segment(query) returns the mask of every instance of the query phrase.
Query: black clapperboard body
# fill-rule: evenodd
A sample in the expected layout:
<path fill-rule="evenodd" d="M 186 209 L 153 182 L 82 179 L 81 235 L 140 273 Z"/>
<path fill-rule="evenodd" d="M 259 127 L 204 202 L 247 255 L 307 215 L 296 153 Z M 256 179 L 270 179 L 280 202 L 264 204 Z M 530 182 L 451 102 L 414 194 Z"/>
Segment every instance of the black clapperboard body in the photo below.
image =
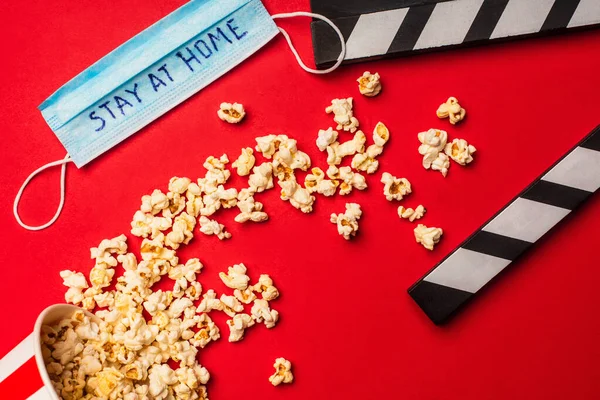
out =
<path fill-rule="evenodd" d="M 600 26 L 600 0 L 311 0 L 312 11 L 330 18 L 343 34 L 347 48 L 345 63 L 403 55 L 446 48 L 491 43 L 496 41 Z M 341 49 L 338 37 L 324 21 L 314 20 L 311 25 L 315 62 L 318 68 L 327 68 L 336 61 Z"/>

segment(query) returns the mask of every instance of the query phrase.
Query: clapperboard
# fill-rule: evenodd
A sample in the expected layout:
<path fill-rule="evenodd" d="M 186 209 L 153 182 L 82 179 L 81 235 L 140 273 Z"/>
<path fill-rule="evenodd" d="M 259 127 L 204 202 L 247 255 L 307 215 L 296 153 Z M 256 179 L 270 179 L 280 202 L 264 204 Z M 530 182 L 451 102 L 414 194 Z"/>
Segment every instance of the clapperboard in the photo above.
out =
<path fill-rule="evenodd" d="M 479 229 L 462 244 L 410 288 L 408 292 L 430 319 L 437 324 L 443 323 L 472 298 L 498 274 L 529 249 L 556 225 L 600 189 L 600 125 L 588 136 Z"/>
<path fill-rule="evenodd" d="M 600 26 L 600 0 L 311 0 L 312 11 L 330 18 L 343 34 L 347 49 L 344 63 L 355 62 L 370 59 L 402 55 L 445 48 L 490 43 L 496 41 Z M 315 61 L 318 68 L 325 68 L 332 65 L 338 58 L 341 48 L 338 37 L 324 21 L 315 20 L 311 23 Z"/>

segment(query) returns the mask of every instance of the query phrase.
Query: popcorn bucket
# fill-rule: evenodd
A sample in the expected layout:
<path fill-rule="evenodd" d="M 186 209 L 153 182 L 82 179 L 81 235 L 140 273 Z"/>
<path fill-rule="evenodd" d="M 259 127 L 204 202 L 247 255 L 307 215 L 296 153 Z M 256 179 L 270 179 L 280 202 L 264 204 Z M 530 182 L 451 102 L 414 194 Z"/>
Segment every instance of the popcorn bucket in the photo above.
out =
<path fill-rule="evenodd" d="M 78 307 L 66 304 L 57 304 L 47 307 L 38 317 L 34 326 L 33 332 L 29 335 L 0 360 L 0 388 L 3 388 L 2 382 L 14 374 L 25 364 L 34 357 L 38 372 L 41 379 L 41 383 L 33 376 L 24 378 L 22 382 L 27 382 L 27 386 L 21 389 L 22 394 L 16 393 L 4 393 L 3 389 L 0 390 L 0 398 L 40 400 L 60 400 L 52 384 L 43 360 L 41 342 L 41 329 L 43 325 L 55 324 L 61 320 L 72 316 L 75 311 L 82 310 Z M 44 386 L 32 388 L 32 384 Z M 84 311 L 89 316 L 95 318 L 92 314 Z M 27 393 L 35 392 L 27 398 Z"/>

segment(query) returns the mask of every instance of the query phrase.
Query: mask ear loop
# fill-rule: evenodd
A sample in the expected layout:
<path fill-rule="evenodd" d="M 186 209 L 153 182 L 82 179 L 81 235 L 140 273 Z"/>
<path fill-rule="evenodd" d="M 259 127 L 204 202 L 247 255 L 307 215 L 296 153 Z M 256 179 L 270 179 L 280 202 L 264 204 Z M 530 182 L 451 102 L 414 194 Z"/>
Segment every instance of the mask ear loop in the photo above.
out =
<path fill-rule="evenodd" d="M 24 182 L 16 195 L 13 207 L 13 212 L 16 219 L 20 226 L 28 230 L 35 231 L 42 230 L 53 224 L 58 218 L 63 208 L 65 199 L 66 168 L 68 163 L 73 161 L 67 153 L 64 159 L 55 161 L 47 164 L 39 168 L 29 175 Z M 62 165 L 61 169 L 60 186 L 60 201 L 55 214 L 51 220 L 44 224 L 39 226 L 31 226 L 23 223 L 18 213 L 18 205 L 24 190 L 32 179 L 41 172 L 47 169 L 58 165 Z"/>
<path fill-rule="evenodd" d="M 346 52 L 346 46 L 343 34 L 341 32 L 337 26 L 329 19 L 319 14 L 308 12 L 303 12 L 298 12 L 284 13 L 272 15 L 273 20 L 278 19 L 290 18 L 299 16 L 312 17 L 323 21 L 330 25 L 337 34 L 341 43 L 341 52 L 337 59 L 337 62 L 330 68 L 322 70 L 311 69 L 304 64 L 293 44 L 289 35 L 283 28 L 279 27 L 278 28 L 285 38 L 300 67 L 307 72 L 314 74 L 326 74 L 331 72 L 338 68 L 344 60 Z"/>

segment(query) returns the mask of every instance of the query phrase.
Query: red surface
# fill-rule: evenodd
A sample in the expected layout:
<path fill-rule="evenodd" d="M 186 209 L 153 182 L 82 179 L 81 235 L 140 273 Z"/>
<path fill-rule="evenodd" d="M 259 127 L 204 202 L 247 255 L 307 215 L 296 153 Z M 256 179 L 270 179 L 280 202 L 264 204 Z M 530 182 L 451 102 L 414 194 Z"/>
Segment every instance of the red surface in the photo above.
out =
<path fill-rule="evenodd" d="M 595 197 L 539 247 L 506 273 L 447 327 L 434 327 L 406 293 L 406 289 L 531 181 L 600 122 L 599 31 L 349 66 L 323 78 L 309 75 L 300 70 L 281 36 L 239 67 L 156 122 L 81 170 L 68 166 L 66 204 L 59 221 L 47 231 L 27 232 L 16 224 L 11 211 L 14 195 L 29 172 L 47 162 L 62 158 L 65 152 L 35 108 L 61 85 L 122 42 L 179 6 L 183 1 L 133 0 L 119 3 L 52 1 L 2 2 L 0 9 L 2 106 L 0 112 L 2 130 L 0 223 L 2 227 L 0 298 L 0 357 L 28 334 L 38 313 L 46 306 L 61 301 L 65 290 L 57 273 L 64 268 L 90 271 L 89 249 L 102 239 L 126 232 L 135 248 L 140 241 L 128 234 L 129 223 L 144 194 L 165 186 L 171 176 L 203 176 L 202 161 L 209 155 L 229 154 L 232 159 L 257 136 L 281 131 L 298 140 L 299 147 L 310 154 L 315 165 L 325 167 L 325 158 L 314 146 L 317 130 L 332 125 L 331 117 L 322 111 L 333 97 L 354 96 L 360 124 L 368 134 L 379 119 L 387 124 L 393 135 L 367 191 L 333 199 L 319 197 L 314 214 L 304 215 L 279 199 L 276 189 L 258 197 L 272 218 L 266 224 L 242 225 L 233 222 L 234 211 L 215 216 L 234 234 L 229 242 L 199 235 L 182 253 L 184 259 L 198 255 L 205 265 L 200 282 L 223 292 L 217 273 L 233 263 L 245 262 L 254 280 L 261 273 L 270 273 L 283 295 L 272 305 L 281 312 L 281 323 L 271 332 L 260 326 L 250 330 L 245 340 L 233 345 L 222 339 L 201 352 L 200 360 L 212 373 L 210 399 L 248 398 L 277 399 L 333 398 L 590 399 L 600 396 L 600 358 L 597 283 L 600 278 L 595 244 L 600 220 L 600 197 Z M 448 177 L 421 168 L 416 133 L 433 126 L 448 130 L 450 137 L 466 138 L 477 147 L 476 162 L 466 169 L 453 164 Z M 431 253 L 414 243 L 411 224 L 396 217 L 396 204 L 385 201 L 378 181 L 383 170 L 410 179 L 415 191 L 404 203 L 408 206 L 423 204 L 429 209 L 423 223 L 444 228 L 443 242 Z M 20 209 L 25 222 L 44 223 L 54 212 L 58 199 L 58 169 L 42 174 L 26 192 Z M 348 200 L 360 202 L 364 210 L 359 236 L 349 243 L 339 237 L 328 220 L 330 212 L 340 212 Z M 435 118 L 435 108 L 450 95 L 457 96 L 468 111 L 468 119 L 457 128 Z M 287 387 L 272 388 L 267 380 L 278 355 L 292 360 L 297 382 Z M 218 104 L 225 100 L 247 105 L 248 119 L 238 127 L 224 124 L 214 116 Z M 380 72 L 385 90 L 374 100 L 359 96 L 354 80 L 365 70 Z M 308 20 L 284 21 L 305 58 L 311 58 Z M 309 9 L 308 0 L 282 1 L 265 1 L 270 13 Z M 0 385 L 0 398 L 20 399 L 23 393 L 6 393 L 12 386 Z M 231 182 L 240 188 L 244 181 L 238 177 Z M 216 317 L 225 334 L 224 318 Z"/>

